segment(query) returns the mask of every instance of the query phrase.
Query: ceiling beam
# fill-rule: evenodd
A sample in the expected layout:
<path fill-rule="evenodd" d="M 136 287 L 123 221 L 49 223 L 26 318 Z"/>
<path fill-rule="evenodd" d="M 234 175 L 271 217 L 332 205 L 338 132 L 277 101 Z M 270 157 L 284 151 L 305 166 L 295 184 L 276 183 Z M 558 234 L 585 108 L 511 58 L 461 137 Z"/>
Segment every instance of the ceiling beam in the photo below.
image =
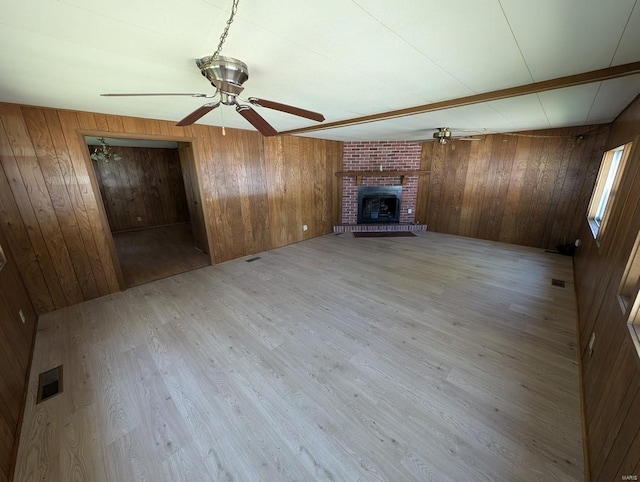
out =
<path fill-rule="evenodd" d="M 342 120 L 329 123 L 284 131 L 280 132 L 281 135 L 289 135 L 355 125 L 420 114 L 424 113 L 504 99 L 597 82 L 619 78 L 640 73 L 640 62 L 630 63 L 587 72 L 509 88 L 483 93 L 417 106 Z"/>

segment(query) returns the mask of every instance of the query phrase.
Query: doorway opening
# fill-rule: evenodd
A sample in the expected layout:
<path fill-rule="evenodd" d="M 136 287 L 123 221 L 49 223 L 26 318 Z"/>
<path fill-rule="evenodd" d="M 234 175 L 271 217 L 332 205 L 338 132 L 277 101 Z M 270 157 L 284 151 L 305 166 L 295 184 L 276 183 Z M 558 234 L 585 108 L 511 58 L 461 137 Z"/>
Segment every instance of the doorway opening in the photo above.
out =
<path fill-rule="evenodd" d="M 189 142 L 85 136 L 106 218 L 112 235 L 125 286 L 127 288 L 206 266 L 211 264 L 192 147 Z"/>

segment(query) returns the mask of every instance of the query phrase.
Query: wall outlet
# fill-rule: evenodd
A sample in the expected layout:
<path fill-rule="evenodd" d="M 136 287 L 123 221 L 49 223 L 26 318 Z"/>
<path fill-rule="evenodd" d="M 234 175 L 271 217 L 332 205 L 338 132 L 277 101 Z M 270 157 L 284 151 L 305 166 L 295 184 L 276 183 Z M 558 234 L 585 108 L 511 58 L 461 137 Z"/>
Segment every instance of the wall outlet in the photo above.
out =
<path fill-rule="evenodd" d="M 408 208 L 407 211 L 408 214 L 412 214 L 413 213 L 413 209 L 412 208 Z"/>
<path fill-rule="evenodd" d="M 138 222 L 141 222 L 142 221 L 142 217 L 140 216 L 138 216 L 137 219 Z"/>
<path fill-rule="evenodd" d="M 26 319 L 24 314 L 22 310 L 19 310 L 19 315 L 21 320 L 23 324 L 26 323 Z"/>
<path fill-rule="evenodd" d="M 308 229 L 308 225 L 304 224 L 302 227 L 303 232 L 304 231 L 307 231 Z"/>

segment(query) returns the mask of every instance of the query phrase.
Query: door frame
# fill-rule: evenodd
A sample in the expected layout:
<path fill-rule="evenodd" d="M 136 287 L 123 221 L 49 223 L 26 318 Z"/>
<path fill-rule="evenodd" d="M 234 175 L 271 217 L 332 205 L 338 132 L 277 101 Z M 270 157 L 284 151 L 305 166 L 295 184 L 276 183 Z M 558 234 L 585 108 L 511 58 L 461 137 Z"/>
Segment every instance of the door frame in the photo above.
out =
<path fill-rule="evenodd" d="M 202 199 L 200 186 L 193 144 L 188 142 L 178 142 L 178 154 L 180 162 L 183 182 L 187 199 L 187 208 L 189 215 L 196 247 L 209 256 L 211 263 L 211 251 L 210 251 L 206 226 L 202 204 Z"/>
<path fill-rule="evenodd" d="M 81 146 L 87 147 L 86 136 L 129 139 L 171 141 L 181 144 L 189 144 L 192 152 L 194 165 L 194 173 L 197 185 L 198 207 L 204 223 L 204 232 L 209 250 L 208 254 L 210 263 L 214 264 L 211 238 L 209 225 L 206 220 L 201 194 L 202 190 L 201 178 L 196 155 L 198 151 L 196 146 L 197 138 L 187 136 L 154 135 L 82 129 L 76 131 Z M 90 155 L 89 149 L 83 148 L 83 157 L 91 186 L 98 208 L 101 227 L 105 233 L 110 257 L 112 261 L 117 278 L 120 291 L 127 289 L 119 258 L 115 247 L 115 243 L 102 198 L 96 175 Z"/>

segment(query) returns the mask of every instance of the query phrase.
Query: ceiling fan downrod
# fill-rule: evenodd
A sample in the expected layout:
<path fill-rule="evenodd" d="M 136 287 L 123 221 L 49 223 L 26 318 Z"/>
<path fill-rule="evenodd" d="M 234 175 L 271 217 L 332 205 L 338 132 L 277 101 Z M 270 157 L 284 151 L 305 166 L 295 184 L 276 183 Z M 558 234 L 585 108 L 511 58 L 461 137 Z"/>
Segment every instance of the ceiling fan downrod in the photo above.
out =
<path fill-rule="evenodd" d="M 220 37 L 218 46 L 214 54 L 210 57 L 216 58 L 218 57 L 222 49 L 224 43 L 228 35 L 229 29 L 232 23 L 237 12 L 239 0 L 233 0 L 231 12 L 229 19 L 227 20 L 226 25 Z"/>

